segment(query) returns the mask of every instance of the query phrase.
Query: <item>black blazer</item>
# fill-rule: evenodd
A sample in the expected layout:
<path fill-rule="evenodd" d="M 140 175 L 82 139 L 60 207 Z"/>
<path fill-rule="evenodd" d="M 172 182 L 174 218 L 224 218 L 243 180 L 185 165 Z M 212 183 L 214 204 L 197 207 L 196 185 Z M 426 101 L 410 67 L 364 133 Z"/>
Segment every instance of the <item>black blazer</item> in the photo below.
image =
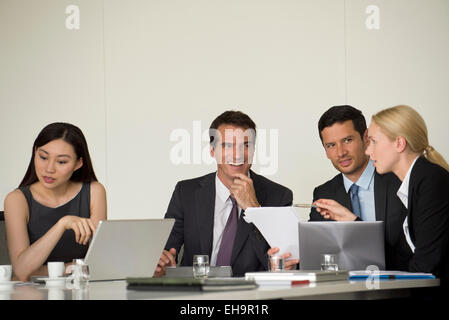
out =
<path fill-rule="evenodd" d="M 408 262 L 408 270 L 414 272 L 430 272 L 441 278 L 447 286 L 449 279 L 449 172 L 443 168 L 430 162 L 425 157 L 419 157 L 415 163 L 410 175 L 408 201 L 408 223 L 410 236 L 415 246 L 415 251 Z"/>
<path fill-rule="evenodd" d="M 206 254 L 210 256 L 212 252 L 215 202 L 215 182 L 216 172 L 197 178 L 178 182 L 176 186 L 169 204 L 165 218 L 176 218 L 175 223 L 166 245 L 166 249 L 175 248 L 178 252 L 184 243 L 184 251 L 181 266 L 192 266 L 193 254 Z M 267 270 L 267 251 L 270 247 L 253 223 L 249 224 L 243 219 L 244 212 L 241 213 L 231 259 L 231 264 L 234 276 L 244 276 L 245 272 Z M 253 182 L 257 199 L 261 206 L 292 206 L 293 195 L 291 190 L 251 171 L 250 176 Z"/>
<path fill-rule="evenodd" d="M 375 209 L 376 221 L 384 221 L 385 231 L 385 249 L 386 269 L 391 270 L 407 270 L 407 262 L 411 256 L 406 251 L 406 243 L 401 238 L 402 228 L 402 224 L 407 214 L 406 210 L 397 196 L 396 193 L 400 186 L 401 182 L 393 173 L 389 173 L 381 175 L 376 172 L 374 174 L 374 187 Z M 313 196 L 313 201 L 320 199 L 332 199 L 349 209 L 352 213 L 352 206 L 349 193 L 345 192 L 343 176 L 341 173 L 330 180 L 314 189 Z M 311 208 L 309 221 L 329 221 L 321 216 L 315 208 Z M 398 256 L 397 251 L 403 253 Z"/>

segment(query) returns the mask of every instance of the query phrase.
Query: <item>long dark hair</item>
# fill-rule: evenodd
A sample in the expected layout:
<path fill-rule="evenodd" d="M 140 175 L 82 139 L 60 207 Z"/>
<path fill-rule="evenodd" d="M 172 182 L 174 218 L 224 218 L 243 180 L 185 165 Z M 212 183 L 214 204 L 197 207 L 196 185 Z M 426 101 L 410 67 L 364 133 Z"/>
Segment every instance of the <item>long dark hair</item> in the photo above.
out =
<path fill-rule="evenodd" d="M 68 123 L 57 122 L 48 125 L 40 132 L 33 144 L 31 159 L 25 175 L 19 186 L 20 187 L 28 186 L 38 181 L 34 164 L 35 150 L 40 147 L 54 140 L 61 139 L 72 145 L 78 159 L 83 158 L 83 165 L 71 175 L 70 181 L 85 182 L 97 181 L 91 161 L 86 140 L 81 130 L 77 127 Z"/>

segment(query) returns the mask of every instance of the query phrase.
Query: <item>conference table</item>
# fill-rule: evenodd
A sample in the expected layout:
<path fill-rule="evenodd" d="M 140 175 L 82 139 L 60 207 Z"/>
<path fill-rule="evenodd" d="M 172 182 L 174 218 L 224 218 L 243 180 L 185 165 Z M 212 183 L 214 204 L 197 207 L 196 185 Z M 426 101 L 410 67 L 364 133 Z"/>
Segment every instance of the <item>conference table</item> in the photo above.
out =
<path fill-rule="evenodd" d="M 296 299 L 316 300 L 325 299 L 387 299 L 409 297 L 412 289 L 437 287 L 440 283 L 439 279 L 414 279 L 412 280 L 381 280 L 374 283 L 363 280 L 345 280 L 320 282 L 288 286 L 263 286 L 250 290 L 235 290 L 211 292 L 193 291 L 144 291 L 128 290 L 126 280 L 90 282 L 88 287 L 84 289 L 69 289 L 65 287 L 48 288 L 45 284 L 27 283 L 18 283 L 12 289 L 0 291 L 0 300 L 146 300 L 250 300 L 264 300 L 281 299 L 285 300 Z"/>

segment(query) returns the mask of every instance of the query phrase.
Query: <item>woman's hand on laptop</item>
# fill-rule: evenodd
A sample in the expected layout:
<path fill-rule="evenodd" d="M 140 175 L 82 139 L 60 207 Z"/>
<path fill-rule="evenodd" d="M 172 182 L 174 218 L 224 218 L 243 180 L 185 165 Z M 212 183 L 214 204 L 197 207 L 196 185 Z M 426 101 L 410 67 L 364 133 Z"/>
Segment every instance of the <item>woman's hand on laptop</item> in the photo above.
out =
<path fill-rule="evenodd" d="M 176 254 L 176 249 L 172 248 L 168 250 L 170 251 L 165 250 L 163 251 L 153 276 L 156 277 L 160 277 L 164 275 L 166 267 L 169 266 L 175 267 L 176 266 L 176 262 L 175 258 Z"/>
<path fill-rule="evenodd" d="M 291 257 L 291 253 L 289 252 L 288 252 L 281 255 L 284 259 L 284 269 L 286 270 L 290 270 L 295 269 L 296 264 L 298 264 L 300 260 L 296 259 L 291 259 L 289 260 L 287 259 Z M 274 255 L 275 254 L 279 252 L 281 250 L 277 247 L 272 247 L 274 248 L 270 248 L 267 252 L 268 256 Z"/>
<path fill-rule="evenodd" d="M 352 221 L 356 220 L 357 216 L 355 215 L 345 207 L 338 203 L 337 201 L 329 199 L 320 199 L 312 203 L 317 206 L 316 210 L 326 219 L 331 219 L 337 221 Z"/>
<path fill-rule="evenodd" d="M 79 216 L 66 215 L 57 222 L 64 227 L 64 230 L 68 230 L 72 229 L 75 234 L 75 241 L 79 244 L 86 245 L 92 236 L 95 232 L 96 228 L 92 220 L 90 219 L 78 217 Z"/>

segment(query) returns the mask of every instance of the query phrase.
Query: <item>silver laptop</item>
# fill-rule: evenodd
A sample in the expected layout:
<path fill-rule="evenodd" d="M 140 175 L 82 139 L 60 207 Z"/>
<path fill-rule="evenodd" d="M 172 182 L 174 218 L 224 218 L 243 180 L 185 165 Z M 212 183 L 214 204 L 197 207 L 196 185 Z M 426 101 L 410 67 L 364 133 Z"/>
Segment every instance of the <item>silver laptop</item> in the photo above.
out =
<path fill-rule="evenodd" d="M 103 280 L 115 280 L 124 279 L 127 277 L 152 277 L 175 221 L 174 219 L 149 219 L 147 220 L 116 220 L 100 221 L 85 258 L 86 263 L 89 265 L 90 281 Z"/>
<path fill-rule="evenodd" d="M 375 265 L 381 270 L 385 270 L 384 226 L 382 221 L 371 222 L 359 221 L 352 222 L 299 222 L 299 243 L 300 265 L 300 270 L 320 270 L 321 266 L 321 254 L 327 253 L 336 254 L 339 268 L 341 270 L 364 270 L 370 265 Z"/>

